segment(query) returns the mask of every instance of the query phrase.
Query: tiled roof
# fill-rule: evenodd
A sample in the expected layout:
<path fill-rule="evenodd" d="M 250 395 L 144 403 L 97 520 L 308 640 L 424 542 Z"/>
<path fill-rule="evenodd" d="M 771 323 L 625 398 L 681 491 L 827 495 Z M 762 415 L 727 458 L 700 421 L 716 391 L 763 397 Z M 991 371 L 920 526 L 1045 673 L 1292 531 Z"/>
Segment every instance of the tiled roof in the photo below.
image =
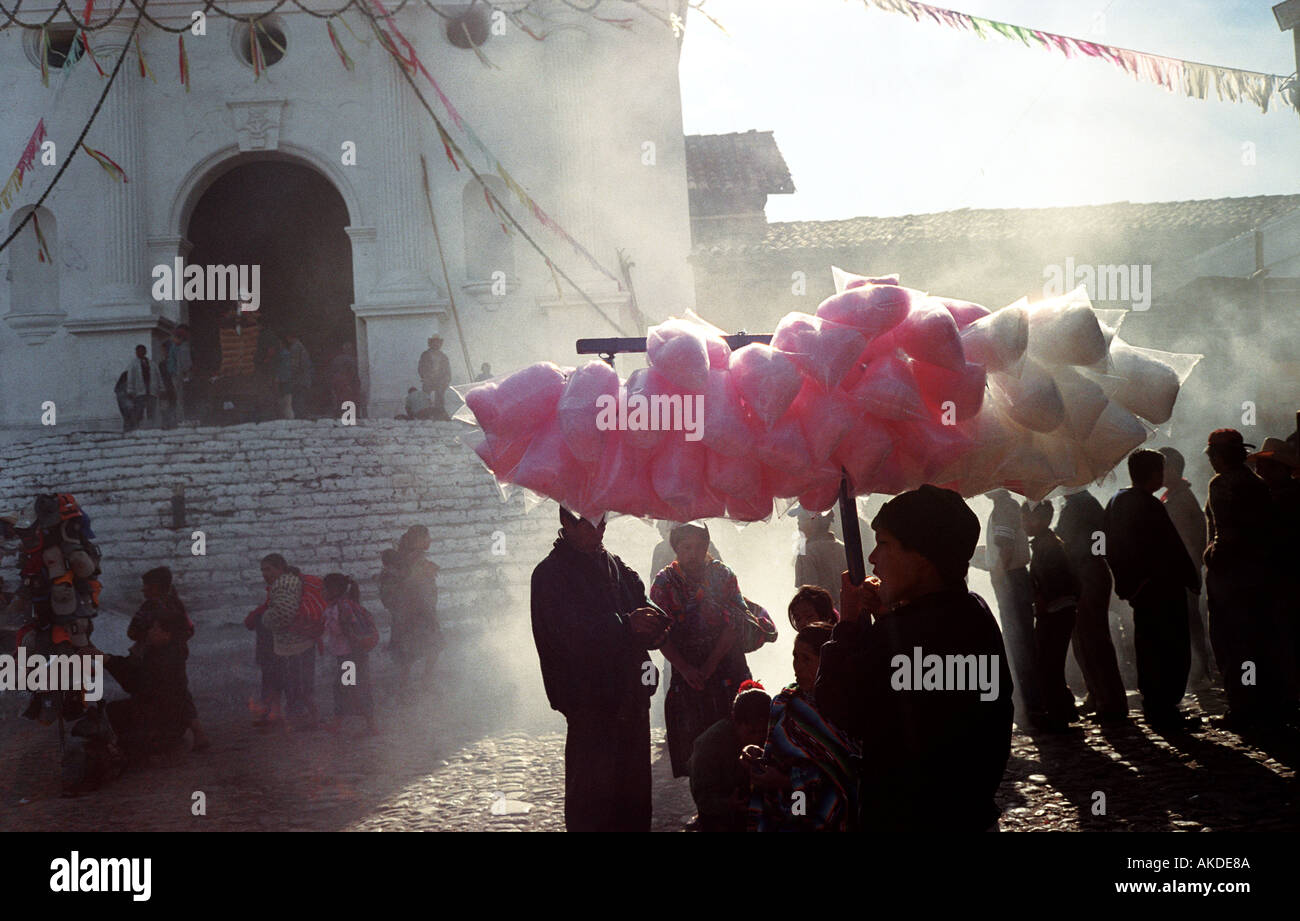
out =
<path fill-rule="evenodd" d="M 834 221 L 803 221 L 770 223 L 763 239 L 751 242 L 725 241 L 695 247 L 696 255 L 738 255 L 748 253 L 852 249 L 869 246 L 946 243 L 960 241 L 1034 241 L 1049 237 L 1193 231 L 1215 231 L 1227 240 L 1300 208 L 1300 195 L 1265 196 L 1150 203 L 1120 202 L 1100 205 L 1031 209 L 973 209 L 889 217 L 863 217 Z"/>
<path fill-rule="evenodd" d="M 762 132 L 751 129 L 747 132 L 710 135 L 686 135 L 685 142 L 688 188 L 692 190 L 714 191 L 739 189 L 779 194 L 787 194 L 796 191 L 788 168 L 770 130 Z"/>

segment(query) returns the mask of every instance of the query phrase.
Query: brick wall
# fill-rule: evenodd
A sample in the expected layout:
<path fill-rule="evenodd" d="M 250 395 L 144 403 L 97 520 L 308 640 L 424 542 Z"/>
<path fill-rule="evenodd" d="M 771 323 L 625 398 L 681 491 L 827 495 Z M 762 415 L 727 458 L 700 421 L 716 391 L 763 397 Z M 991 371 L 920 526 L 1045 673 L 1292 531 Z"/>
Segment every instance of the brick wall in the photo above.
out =
<path fill-rule="evenodd" d="M 38 492 L 72 492 L 89 515 L 103 554 L 103 605 L 128 612 L 139 603 L 139 574 L 157 565 L 171 566 L 184 600 L 201 621 L 240 620 L 264 595 L 257 561 L 266 553 L 278 552 L 308 573 L 347 572 L 360 581 L 364 600 L 379 610 L 375 582 L 380 555 L 410 525 L 425 524 L 432 535 L 430 558 L 440 565 L 440 611 L 445 623 L 490 612 L 502 605 L 525 606 L 531 568 L 546 554 L 557 527 L 552 503 L 528 510 L 520 495 L 503 504 L 493 478 L 460 438 L 473 430 L 459 423 L 364 420 L 352 427 L 334 421 L 284 420 L 266 423 L 130 433 L 68 432 L 0 445 L 0 511 L 26 506 Z M 172 496 L 175 486 L 184 487 L 185 527 L 172 528 Z M 198 529 L 206 535 L 206 556 L 193 556 L 191 534 Z M 12 587 L 17 575 L 13 554 L 3 559 L 3 574 Z M 503 533 L 505 555 L 492 554 L 496 530 Z"/>

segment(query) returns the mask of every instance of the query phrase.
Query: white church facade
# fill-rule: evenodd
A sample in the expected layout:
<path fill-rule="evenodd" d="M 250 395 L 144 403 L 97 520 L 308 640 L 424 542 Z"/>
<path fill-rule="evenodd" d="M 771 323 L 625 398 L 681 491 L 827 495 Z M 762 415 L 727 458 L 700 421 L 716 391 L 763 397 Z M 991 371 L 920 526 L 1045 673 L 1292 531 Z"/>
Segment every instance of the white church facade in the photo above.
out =
<path fill-rule="evenodd" d="M 120 166 L 127 182 L 117 181 L 82 149 L 0 260 L 0 428 L 38 427 L 47 402 L 56 404 L 58 424 L 108 428 L 118 422 L 113 386 L 139 343 L 161 357 L 161 343 L 180 322 L 192 327 L 195 364 L 204 375 L 222 377 L 223 333 L 239 310 L 236 292 L 204 292 L 202 301 L 157 284 L 177 265 L 257 267 L 257 320 L 279 332 L 298 332 L 321 368 L 338 349 L 355 348 L 366 409 L 375 416 L 398 413 L 428 336 L 442 335 L 457 383 L 471 380 L 486 361 L 496 375 L 540 359 L 576 364 L 575 338 L 644 334 L 645 324 L 693 306 L 690 225 L 677 67 L 681 36 L 639 4 L 607 0 L 599 9 L 604 23 L 563 2 L 406 4 L 392 19 L 446 98 L 418 71 L 412 80 L 469 160 L 453 165 L 431 115 L 357 6 L 332 19 L 335 37 L 355 66 L 346 69 L 323 19 L 340 0 L 301 0 L 315 17 L 287 2 L 256 22 L 209 14 L 202 35 L 189 30 L 199 4 L 154 0 L 145 7 L 164 29 L 142 22 L 134 39 L 132 5 L 88 37 L 95 56 L 59 68 L 76 31 L 61 13 L 45 33 L 12 26 L 0 33 L 0 66 L 7 91 L 0 103 L 0 172 L 11 168 L 42 118 L 52 147 L 36 159 L 0 220 L 3 236 L 17 227 L 52 181 L 97 105 L 106 77 L 125 45 L 126 58 L 84 141 Z M 526 233 L 587 297 L 578 294 L 490 205 L 468 166 L 480 171 Z M 537 218 L 496 173 L 502 167 L 546 214 L 594 257 L 603 272 Z M 236 0 L 222 7 L 237 16 L 259 16 L 270 4 Z M 21 7 L 22 20 L 40 23 L 54 7 L 46 0 Z M 685 16 L 685 1 L 667 0 L 661 13 Z M 182 39 L 189 72 L 188 91 L 179 76 Z M 477 51 L 458 37 L 479 28 Z M 457 125 L 444 103 L 452 103 L 470 134 Z"/>

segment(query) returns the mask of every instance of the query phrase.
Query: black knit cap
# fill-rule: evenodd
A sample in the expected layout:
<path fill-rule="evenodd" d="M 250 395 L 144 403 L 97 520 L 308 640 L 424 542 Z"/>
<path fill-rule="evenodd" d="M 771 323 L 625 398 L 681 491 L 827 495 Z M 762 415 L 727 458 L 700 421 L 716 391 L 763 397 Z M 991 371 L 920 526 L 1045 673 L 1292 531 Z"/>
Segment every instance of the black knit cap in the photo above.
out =
<path fill-rule="evenodd" d="M 926 484 L 915 490 L 902 493 L 886 503 L 871 523 L 872 529 L 886 529 L 907 549 L 917 552 L 935 564 L 945 582 L 956 582 L 965 578 L 969 562 L 977 545 L 980 529 L 979 519 L 956 491 Z"/>

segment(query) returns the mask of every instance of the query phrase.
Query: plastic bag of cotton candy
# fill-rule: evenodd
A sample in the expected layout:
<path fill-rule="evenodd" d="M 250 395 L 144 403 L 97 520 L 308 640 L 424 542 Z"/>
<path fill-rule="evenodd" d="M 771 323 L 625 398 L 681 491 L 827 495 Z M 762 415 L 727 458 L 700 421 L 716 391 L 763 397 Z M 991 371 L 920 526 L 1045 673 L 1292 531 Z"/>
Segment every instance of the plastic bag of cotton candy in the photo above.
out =
<path fill-rule="evenodd" d="M 647 337 L 648 365 L 624 379 L 598 361 L 573 370 L 542 362 L 468 391 L 465 404 L 484 432 L 476 451 L 498 479 L 555 498 L 584 513 L 612 512 L 684 520 L 722 516 L 748 521 L 770 516 L 774 499 L 794 499 L 815 511 L 833 506 L 843 474 L 854 493 L 893 493 L 931 481 L 974 495 L 1000 485 L 1037 497 L 1102 476 L 1148 436 L 1146 424 L 1168 421 L 1179 387 L 1197 358 L 1132 347 L 1114 334 L 1119 317 L 1102 324 L 1081 290 L 1031 305 L 1023 300 L 999 310 L 902 286 L 897 276 L 859 276 L 835 270 L 836 291 L 811 314 L 790 313 L 776 327 L 770 345 L 752 344 L 731 352 L 722 331 L 690 312 L 652 327 Z"/>

